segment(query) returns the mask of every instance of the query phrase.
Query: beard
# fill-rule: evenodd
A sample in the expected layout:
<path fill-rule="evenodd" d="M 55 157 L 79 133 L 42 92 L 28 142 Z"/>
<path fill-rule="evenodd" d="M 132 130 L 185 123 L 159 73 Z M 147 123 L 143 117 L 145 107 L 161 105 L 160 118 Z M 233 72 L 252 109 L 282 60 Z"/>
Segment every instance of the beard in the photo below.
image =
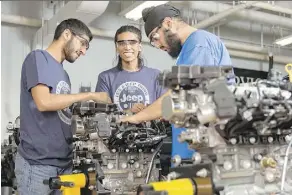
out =
<path fill-rule="evenodd" d="M 165 40 L 168 46 L 169 46 L 169 50 L 170 50 L 168 53 L 171 57 L 176 58 L 177 58 L 181 51 L 182 47 L 181 42 L 177 34 L 170 32 L 172 31 L 166 30 L 164 32 Z"/>
<path fill-rule="evenodd" d="M 64 48 L 64 52 L 66 61 L 70 62 L 71 63 L 75 62 L 76 59 L 78 59 L 74 56 L 75 52 L 74 46 L 73 43 L 73 38 L 71 38 L 66 44 Z"/>

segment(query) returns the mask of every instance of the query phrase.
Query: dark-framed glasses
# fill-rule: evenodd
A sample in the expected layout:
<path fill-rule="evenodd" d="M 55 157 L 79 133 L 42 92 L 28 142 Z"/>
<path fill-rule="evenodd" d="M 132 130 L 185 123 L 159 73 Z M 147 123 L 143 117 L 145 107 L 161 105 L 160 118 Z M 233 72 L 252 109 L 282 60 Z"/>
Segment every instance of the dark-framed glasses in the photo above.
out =
<path fill-rule="evenodd" d="M 156 43 L 160 38 L 160 36 L 158 32 L 158 31 L 162 26 L 162 22 L 152 34 L 151 32 L 150 39 L 150 44 L 154 47 L 159 48 L 159 47 Z"/>
<path fill-rule="evenodd" d="M 79 35 L 72 31 L 70 32 L 76 37 L 77 37 L 81 44 L 81 46 L 86 48 L 87 51 L 89 48 L 89 41 L 83 37 Z"/>
<path fill-rule="evenodd" d="M 157 47 L 158 49 L 158 45 L 155 43 L 160 39 L 160 35 L 156 32 L 154 32 L 153 34 L 152 32 L 150 39 L 150 43 L 153 47 Z"/>

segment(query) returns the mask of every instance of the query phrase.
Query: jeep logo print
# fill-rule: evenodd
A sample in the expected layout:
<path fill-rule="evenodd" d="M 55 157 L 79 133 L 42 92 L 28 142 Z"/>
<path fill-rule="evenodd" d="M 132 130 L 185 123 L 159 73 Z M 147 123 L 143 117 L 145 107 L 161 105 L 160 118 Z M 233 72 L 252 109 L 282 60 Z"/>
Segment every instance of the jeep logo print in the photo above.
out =
<path fill-rule="evenodd" d="M 66 108 L 62 110 L 58 110 L 57 112 L 61 120 L 65 123 L 69 125 L 71 124 L 72 113 L 71 112 L 69 108 Z M 56 90 L 56 94 L 70 94 L 70 92 L 71 90 L 69 85 L 64 81 L 60 81 L 57 85 Z"/>
<path fill-rule="evenodd" d="M 128 82 L 126 82 L 120 85 L 115 92 L 114 97 L 114 103 L 117 104 L 120 110 L 130 109 L 136 103 L 150 104 L 150 100 L 148 91 L 145 86 L 140 83 L 132 81 Z"/>

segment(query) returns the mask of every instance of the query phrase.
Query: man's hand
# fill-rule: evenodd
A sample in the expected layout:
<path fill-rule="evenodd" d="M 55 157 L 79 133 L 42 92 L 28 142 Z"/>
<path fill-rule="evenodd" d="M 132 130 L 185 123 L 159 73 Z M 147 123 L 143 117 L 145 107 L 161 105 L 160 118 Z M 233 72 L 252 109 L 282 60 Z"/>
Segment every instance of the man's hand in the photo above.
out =
<path fill-rule="evenodd" d="M 143 104 L 141 103 L 137 103 L 133 105 L 133 106 L 130 110 L 131 112 L 136 113 L 137 113 L 146 108 L 147 107 Z"/>
<path fill-rule="evenodd" d="M 136 115 L 131 115 L 133 116 L 128 116 L 121 118 L 118 122 L 118 123 L 122 122 L 126 122 L 134 124 L 138 124 L 142 122 L 140 120 L 139 122 L 136 118 Z"/>
<path fill-rule="evenodd" d="M 92 96 L 92 100 L 96 102 L 107 103 L 112 103 L 112 102 L 108 94 L 109 93 L 103 92 L 95 92 L 90 96 Z"/>

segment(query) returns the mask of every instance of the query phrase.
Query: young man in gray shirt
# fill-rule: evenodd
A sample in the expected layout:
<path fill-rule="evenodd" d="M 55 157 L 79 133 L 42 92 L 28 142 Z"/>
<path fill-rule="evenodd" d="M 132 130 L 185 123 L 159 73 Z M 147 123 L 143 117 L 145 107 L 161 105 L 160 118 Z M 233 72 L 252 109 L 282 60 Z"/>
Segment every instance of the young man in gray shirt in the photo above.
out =
<path fill-rule="evenodd" d="M 109 102 L 110 101 L 106 93 L 88 93 L 70 94 L 71 89 L 71 85 L 69 77 L 62 64 L 64 60 L 72 63 L 82 55 L 85 55 L 86 51 L 89 47 L 89 43 L 92 39 L 92 35 L 88 27 L 82 22 L 76 19 L 68 19 L 61 22 L 57 27 L 55 31 L 54 40 L 46 50 L 36 50 L 29 53 L 23 62 L 21 76 L 20 115 L 20 142 L 15 161 L 15 171 L 17 182 L 18 195 L 45 195 L 51 193 L 50 187 L 43 184 L 43 180 L 65 173 L 71 173 L 73 156 L 73 136 L 70 128 L 71 120 L 71 113 L 68 107 L 76 102 L 89 100 Z M 54 191 L 53 194 L 60 194 L 60 191 Z"/>

